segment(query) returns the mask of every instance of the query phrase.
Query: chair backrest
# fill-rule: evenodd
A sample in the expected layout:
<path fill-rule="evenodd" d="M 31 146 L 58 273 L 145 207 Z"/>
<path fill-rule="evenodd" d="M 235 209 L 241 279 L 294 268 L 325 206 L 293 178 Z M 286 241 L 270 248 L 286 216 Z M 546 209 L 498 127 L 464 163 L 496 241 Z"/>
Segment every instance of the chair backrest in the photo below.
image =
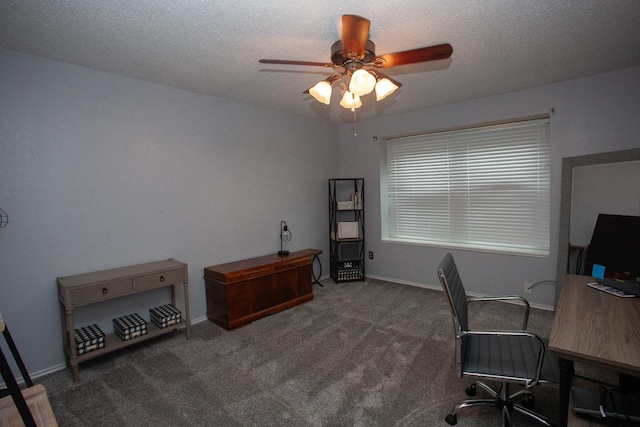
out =
<path fill-rule="evenodd" d="M 448 252 L 441 262 L 437 270 L 438 277 L 448 302 L 453 321 L 456 347 L 456 357 L 457 373 L 460 378 L 462 375 L 462 367 L 464 363 L 463 357 L 466 353 L 466 345 L 467 337 L 461 332 L 469 330 L 468 319 L 467 296 L 455 263 L 452 255 Z"/>

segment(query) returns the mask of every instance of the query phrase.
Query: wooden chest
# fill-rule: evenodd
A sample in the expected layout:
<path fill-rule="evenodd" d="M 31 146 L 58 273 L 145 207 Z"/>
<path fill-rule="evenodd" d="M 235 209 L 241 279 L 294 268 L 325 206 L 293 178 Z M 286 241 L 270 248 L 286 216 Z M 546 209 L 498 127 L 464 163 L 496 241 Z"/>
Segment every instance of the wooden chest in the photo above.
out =
<path fill-rule="evenodd" d="M 257 319 L 283 310 L 313 299 L 312 286 L 312 272 L 313 256 L 322 253 L 322 250 L 309 249 L 282 256 L 274 254 L 204 268 L 204 274 L 206 287 L 207 309 L 207 318 L 228 331 L 247 324 Z"/>

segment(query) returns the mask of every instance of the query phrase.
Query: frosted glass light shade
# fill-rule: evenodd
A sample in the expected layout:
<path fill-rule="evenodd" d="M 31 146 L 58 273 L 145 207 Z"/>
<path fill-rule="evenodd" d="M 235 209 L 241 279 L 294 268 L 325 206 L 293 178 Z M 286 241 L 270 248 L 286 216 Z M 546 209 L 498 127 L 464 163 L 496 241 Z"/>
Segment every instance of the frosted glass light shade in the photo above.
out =
<path fill-rule="evenodd" d="M 331 97 L 332 89 L 330 84 L 326 81 L 322 81 L 313 86 L 310 90 L 309 88 L 309 93 L 318 101 L 329 106 Z"/>
<path fill-rule="evenodd" d="M 375 77 L 368 72 L 362 69 L 361 69 L 354 72 L 351 78 L 349 86 L 349 91 L 357 95 L 362 96 L 367 94 L 373 91 L 376 81 Z"/>
<path fill-rule="evenodd" d="M 376 96 L 377 102 L 383 99 L 395 91 L 398 87 L 398 86 L 385 77 L 377 82 L 375 86 Z"/>
<path fill-rule="evenodd" d="M 345 108 L 350 109 L 353 111 L 363 105 L 362 104 L 362 103 L 359 96 L 348 91 L 346 91 L 341 101 L 340 100 L 340 105 L 344 107 Z"/>

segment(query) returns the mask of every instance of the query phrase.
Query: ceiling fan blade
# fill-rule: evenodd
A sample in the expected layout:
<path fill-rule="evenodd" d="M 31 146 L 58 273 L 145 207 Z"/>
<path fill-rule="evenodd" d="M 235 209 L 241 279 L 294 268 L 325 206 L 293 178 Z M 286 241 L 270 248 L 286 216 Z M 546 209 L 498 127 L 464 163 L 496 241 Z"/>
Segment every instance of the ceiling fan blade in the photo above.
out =
<path fill-rule="evenodd" d="M 340 74 L 334 74 L 325 79 L 324 81 L 328 82 L 330 85 L 334 83 L 334 82 L 342 77 Z M 304 94 L 308 94 L 311 87 L 303 92 Z"/>
<path fill-rule="evenodd" d="M 443 44 L 420 48 L 399 52 L 381 55 L 374 58 L 373 64 L 378 67 L 384 68 L 389 67 L 433 61 L 438 60 L 447 59 L 452 55 L 453 49 L 451 45 L 447 43 Z"/>
<path fill-rule="evenodd" d="M 343 51 L 345 57 L 361 59 L 364 57 L 365 53 L 366 44 L 369 36 L 370 22 L 368 19 L 355 15 L 342 15 L 342 33 Z"/>
<path fill-rule="evenodd" d="M 334 67 L 335 65 L 331 63 L 312 62 L 308 61 L 283 60 L 269 59 L 260 59 L 259 62 L 261 63 L 268 64 L 291 65 L 315 66 L 330 67 Z"/>

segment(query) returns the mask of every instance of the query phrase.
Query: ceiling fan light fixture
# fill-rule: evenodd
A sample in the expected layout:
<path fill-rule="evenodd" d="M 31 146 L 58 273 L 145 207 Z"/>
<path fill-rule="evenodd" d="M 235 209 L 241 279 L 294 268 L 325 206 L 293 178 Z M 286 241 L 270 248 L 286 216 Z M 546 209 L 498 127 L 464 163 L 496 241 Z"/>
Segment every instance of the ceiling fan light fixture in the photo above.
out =
<path fill-rule="evenodd" d="M 331 45 L 331 63 L 277 59 L 260 59 L 258 63 L 267 64 L 313 66 L 333 69 L 333 74 L 310 89 L 304 90 L 304 94 L 310 93 L 316 100 L 329 106 L 332 93 L 331 85 L 340 79 L 341 106 L 353 111 L 363 105 L 359 98 L 376 90 L 376 99 L 380 101 L 396 91 L 402 84 L 376 70 L 378 69 L 443 60 L 450 58 L 453 52 L 452 45 L 446 43 L 379 55 L 376 55 L 374 43 L 368 39 L 371 21 L 358 15 L 342 15 L 341 39 Z"/>
<path fill-rule="evenodd" d="M 323 80 L 315 85 L 310 90 L 309 88 L 309 93 L 318 101 L 329 106 L 332 92 L 332 87 L 328 82 Z"/>
<path fill-rule="evenodd" d="M 390 80 L 386 78 L 382 78 L 377 82 L 375 86 L 376 96 L 376 101 L 380 101 L 397 90 L 399 86 L 395 84 Z"/>
<path fill-rule="evenodd" d="M 376 80 L 374 76 L 364 69 L 360 69 L 355 71 L 351 77 L 349 87 L 349 91 L 357 95 L 362 96 L 368 94 L 372 92 L 376 84 Z"/>
<path fill-rule="evenodd" d="M 341 102 L 340 100 L 340 105 L 345 108 L 350 109 L 353 111 L 358 108 L 362 106 L 362 103 L 360 99 L 360 96 L 349 91 L 346 91 L 343 96 Z"/>

